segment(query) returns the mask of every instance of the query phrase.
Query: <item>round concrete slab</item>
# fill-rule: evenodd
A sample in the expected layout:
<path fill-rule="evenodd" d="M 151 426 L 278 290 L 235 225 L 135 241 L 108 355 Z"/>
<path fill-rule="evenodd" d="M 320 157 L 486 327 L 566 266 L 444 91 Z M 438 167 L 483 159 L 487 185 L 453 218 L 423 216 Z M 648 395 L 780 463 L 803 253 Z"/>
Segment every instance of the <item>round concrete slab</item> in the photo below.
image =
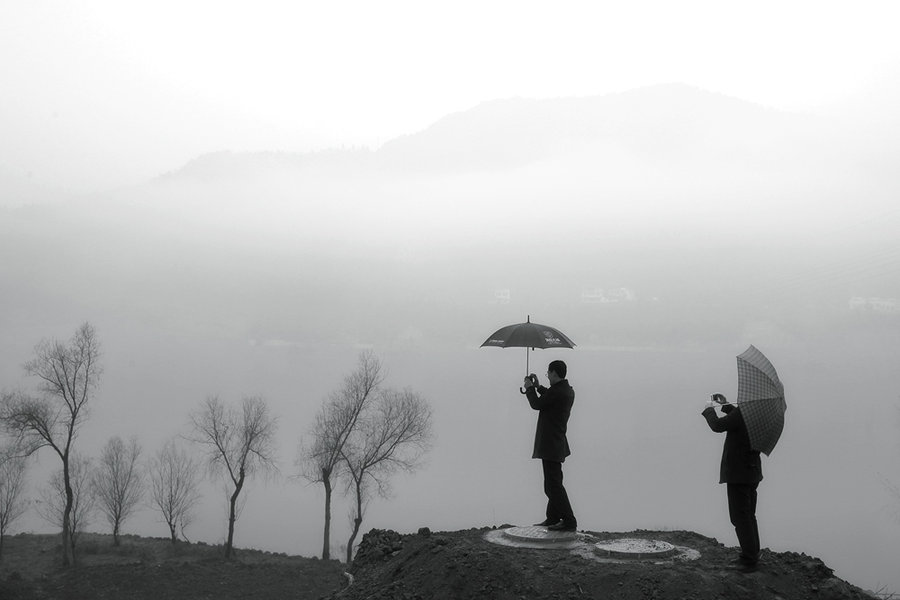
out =
<path fill-rule="evenodd" d="M 491 543 L 512 548 L 523 548 L 547 550 L 566 550 L 584 559 L 600 563 L 624 564 L 634 561 L 647 561 L 656 564 L 666 564 L 700 559 L 700 553 L 694 549 L 682 546 L 675 546 L 667 542 L 642 538 L 622 538 L 600 541 L 592 534 L 581 532 L 552 532 L 541 526 L 528 526 L 489 530 L 483 536 L 485 540 Z"/>
<path fill-rule="evenodd" d="M 678 553 L 678 549 L 673 545 L 665 541 L 636 538 L 622 538 L 595 543 L 594 550 L 597 555 L 603 557 L 641 560 L 644 559 L 658 559 L 671 557 Z"/>
<path fill-rule="evenodd" d="M 523 527 L 513 527 L 502 530 L 504 535 L 509 538 L 516 541 L 523 541 L 539 543 L 551 543 L 568 542 L 576 540 L 577 536 L 576 532 L 572 531 L 551 531 L 542 526 L 527 526 Z"/>
<path fill-rule="evenodd" d="M 488 531 L 484 535 L 484 539 L 489 542 L 507 547 L 541 549 L 572 549 L 580 545 L 585 545 L 584 535 L 573 532 L 552 532 L 541 526 L 528 526 L 526 527 L 513 527 Z"/>

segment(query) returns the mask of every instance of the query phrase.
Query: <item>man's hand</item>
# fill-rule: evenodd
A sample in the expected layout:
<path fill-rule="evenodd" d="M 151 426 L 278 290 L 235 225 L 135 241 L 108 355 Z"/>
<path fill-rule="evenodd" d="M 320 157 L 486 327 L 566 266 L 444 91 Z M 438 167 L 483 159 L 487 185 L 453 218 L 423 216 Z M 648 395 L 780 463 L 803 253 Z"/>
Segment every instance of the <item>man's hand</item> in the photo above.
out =
<path fill-rule="evenodd" d="M 535 374 L 530 374 L 524 378 L 524 387 L 527 389 L 536 386 L 537 378 Z"/>
<path fill-rule="evenodd" d="M 707 409 L 713 408 L 714 409 L 717 405 L 718 404 L 711 399 L 706 401 L 704 410 Z"/>
<path fill-rule="evenodd" d="M 711 396 L 711 400 L 721 405 L 724 405 L 728 403 L 728 402 L 725 396 L 721 394 L 716 393 Z"/>

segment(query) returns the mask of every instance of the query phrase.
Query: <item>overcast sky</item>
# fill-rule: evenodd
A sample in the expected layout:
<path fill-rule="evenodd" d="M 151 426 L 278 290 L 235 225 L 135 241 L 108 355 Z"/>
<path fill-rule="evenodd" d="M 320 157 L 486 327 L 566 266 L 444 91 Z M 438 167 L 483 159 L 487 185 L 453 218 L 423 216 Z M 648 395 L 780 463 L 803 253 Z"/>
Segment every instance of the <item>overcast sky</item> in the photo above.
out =
<path fill-rule="evenodd" d="M 391 137 L 420 130 L 448 113 L 467 109 L 483 101 L 518 96 L 536 98 L 603 94 L 655 83 L 682 82 L 776 107 L 819 111 L 869 88 L 897 69 L 900 41 L 894 30 L 900 10 L 895 2 L 595 2 L 454 1 L 450 2 L 336 0 L 327 2 L 260 0 L 252 2 L 185 0 L 142 3 L 111 0 L 0 2 L 0 174 L 78 192 L 140 182 L 206 152 L 270 150 L 301 151 L 345 145 L 377 146 Z"/>

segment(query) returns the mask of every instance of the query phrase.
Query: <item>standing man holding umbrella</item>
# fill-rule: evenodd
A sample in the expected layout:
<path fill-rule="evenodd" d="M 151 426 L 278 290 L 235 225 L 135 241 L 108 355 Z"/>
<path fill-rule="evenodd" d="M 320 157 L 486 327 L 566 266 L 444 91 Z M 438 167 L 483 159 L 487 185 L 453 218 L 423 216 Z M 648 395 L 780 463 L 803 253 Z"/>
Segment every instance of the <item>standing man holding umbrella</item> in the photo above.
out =
<path fill-rule="evenodd" d="M 741 550 L 735 562 L 738 568 L 747 573 L 757 570 L 760 551 L 760 544 L 756 513 L 758 484 L 762 479 L 760 452 L 752 449 L 748 430 L 740 408 L 727 403 L 725 396 L 714 393 L 702 413 L 712 431 L 718 433 L 727 432 L 720 467 L 720 483 L 726 484 L 730 520 L 735 529 Z M 718 417 L 715 408 L 717 404 L 725 415 Z"/>
<path fill-rule="evenodd" d="M 731 406 L 722 394 L 713 394 L 702 413 L 713 432 L 727 432 L 720 467 L 720 483 L 726 483 L 730 519 L 735 529 L 742 550 L 736 562 L 741 570 L 751 572 L 758 568 L 760 544 L 756 514 L 758 484 L 763 479 L 760 452 L 769 456 L 774 449 L 784 429 L 786 406 L 784 387 L 774 367 L 764 354 L 752 345 L 737 357 L 738 379 L 737 407 Z M 718 404 L 725 416 L 718 417 L 715 408 Z"/>
<path fill-rule="evenodd" d="M 568 421 L 574 401 L 575 394 L 567 379 L 567 366 L 562 360 L 554 360 L 549 364 L 547 375 L 550 386 L 545 387 L 538 384 L 537 378 L 533 373 L 524 379 L 525 393 L 531 407 L 539 412 L 534 443 L 533 459 L 542 459 L 544 482 L 544 490 L 548 500 L 545 520 L 538 524 L 552 531 L 576 531 L 577 523 L 563 482 L 562 463 L 571 453 L 566 434 Z"/>

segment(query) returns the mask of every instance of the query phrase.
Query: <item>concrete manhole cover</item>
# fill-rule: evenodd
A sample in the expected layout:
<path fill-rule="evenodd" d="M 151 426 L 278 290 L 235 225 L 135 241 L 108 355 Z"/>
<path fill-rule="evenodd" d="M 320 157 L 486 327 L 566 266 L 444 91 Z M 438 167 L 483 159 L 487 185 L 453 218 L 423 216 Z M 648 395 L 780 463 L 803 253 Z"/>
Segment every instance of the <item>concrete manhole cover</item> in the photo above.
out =
<path fill-rule="evenodd" d="M 492 543 L 509 547 L 543 549 L 571 549 L 584 543 L 584 535 L 573 532 L 561 532 L 549 531 L 543 526 L 525 526 L 523 527 L 513 527 L 488 531 L 484 535 L 484 539 Z"/>
<path fill-rule="evenodd" d="M 523 527 L 513 527 L 502 530 L 504 535 L 513 540 L 519 541 L 538 542 L 536 543 L 547 542 L 551 543 L 558 542 L 567 542 L 576 540 L 577 536 L 576 532 L 550 531 L 545 527 L 541 526 L 527 526 Z"/>
<path fill-rule="evenodd" d="M 526 548 L 548 550 L 566 550 L 579 557 L 596 562 L 622 564 L 634 561 L 649 561 L 659 564 L 696 560 L 700 558 L 700 553 L 696 550 L 682 546 L 676 546 L 667 542 L 643 538 L 630 538 L 626 537 L 600 541 L 592 534 L 581 532 L 559 532 L 549 531 L 540 525 L 489 530 L 484 535 L 484 539 L 490 543 L 513 548 Z"/>
<path fill-rule="evenodd" d="M 632 559 L 654 559 L 671 557 L 678 553 L 678 549 L 668 542 L 638 538 L 622 538 L 595 543 L 594 550 L 597 555 L 602 557 Z"/>

